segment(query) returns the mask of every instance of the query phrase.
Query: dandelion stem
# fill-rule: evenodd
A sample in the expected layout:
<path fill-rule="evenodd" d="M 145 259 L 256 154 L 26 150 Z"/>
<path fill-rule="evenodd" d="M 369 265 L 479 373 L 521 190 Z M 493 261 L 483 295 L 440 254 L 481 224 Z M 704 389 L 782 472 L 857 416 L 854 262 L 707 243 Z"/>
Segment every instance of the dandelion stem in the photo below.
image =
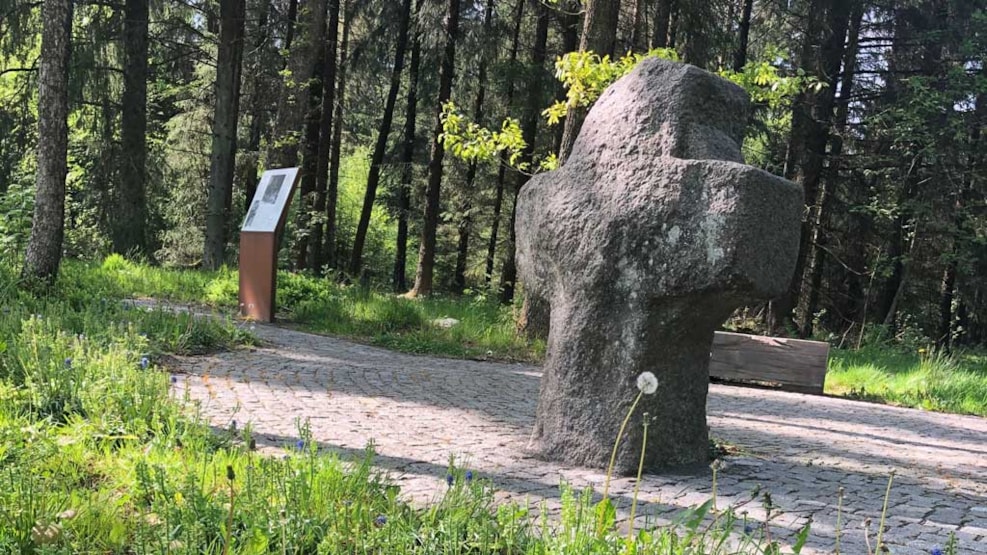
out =
<path fill-rule="evenodd" d="M 648 413 L 644 413 L 642 447 L 639 462 L 637 475 L 634 488 L 628 526 L 628 543 L 631 544 L 634 530 L 634 522 L 641 478 L 645 456 L 648 433 L 648 426 L 650 417 Z"/>
<path fill-rule="evenodd" d="M 840 555 L 840 545 L 842 521 L 841 522 L 844 491 L 844 489 L 841 485 L 838 490 L 838 502 L 835 535 L 835 555 Z"/>
<path fill-rule="evenodd" d="M 643 394 L 643 392 L 639 392 L 635 398 L 622 423 L 615 442 L 609 464 L 604 487 L 603 498 L 606 499 L 608 498 L 610 483 L 613 470 L 619 445 L 627 424 Z"/>
<path fill-rule="evenodd" d="M 875 553 L 880 554 L 882 547 L 882 540 L 886 516 L 887 512 L 890 493 L 895 473 L 893 468 L 890 473 L 882 510 L 876 542 L 875 549 Z"/>

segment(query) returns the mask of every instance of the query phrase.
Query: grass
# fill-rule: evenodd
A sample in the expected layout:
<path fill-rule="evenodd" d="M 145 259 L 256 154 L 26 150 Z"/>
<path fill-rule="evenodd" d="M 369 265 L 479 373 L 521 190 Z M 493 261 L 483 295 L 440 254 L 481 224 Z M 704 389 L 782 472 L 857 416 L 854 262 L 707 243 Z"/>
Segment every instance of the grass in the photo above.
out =
<path fill-rule="evenodd" d="M 530 341 L 514 332 L 515 307 L 503 306 L 481 295 L 411 300 L 389 293 L 286 272 L 279 273 L 278 301 L 284 321 L 307 331 L 335 335 L 404 352 L 462 358 L 538 362 L 544 357 L 544 341 Z M 876 343 L 857 350 L 832 349 L 825 392 L 858 399 L 940 411 L 987 416 L 987 355 L 968 353 L 948 357 L 920 355 L 917 351 L 892 345 Z M 177 302 L 203 304 L 234 311 L 237 305 L 238 273 L 226 269 L 216 272 L 165 269 L 132 263 L 113 255 L 101 264 L 70 262 L 60 285 L 69 295 L 99 297 L 149 297 Z M 448 329 L 435 325 L 435 320 L 451 317 L 460 323 Z"/>
<path fill-rule="evenodd" d="M 952 356 L 922 353 L 884 346 L 869 346 L 856 350 L 831 350 L 825 392 L 859 399 L 939 411 L 987 416 L 987 356 L 973 353 L 958 353 Z"/>
<path fill-rule="evenodd" d="M 534 521 L 529 507 L 515 504 L 494 505 L 491 484 L 450 463 L 448 487 L 443 486 L 427 508 L 414 508 L 401 501 L 399 490 L 373 469 L 371 448 L 361 459 L 346 461 L 320 451 L 301 421 L 296 442 L 285 446 L 282 456 L 267 456 L 254 451 L 250 428 L 216 431 L 205 424 L 161 363 L 164 354 L 202 352 L 252 343 L 252 337 L 233 322 L 130 307 L 120 300 L 157 281 L 173 300 L 192 300 L 226 278 L 221 274 L 162 274 L 112 263 L 101 266 L 67 263 L 56 289 L 42 299 L 20 292 L 10 265 L 0 266 L 0 553 L 49 554 L 105 553 L 244 554 L 280 553 L 551 554 L 577 553 L 604 554 L 657 553 L 675 555 L 780 552 L 765 527 L 745 529 L 744 520 L 728 509 L 712 517 L 709 503 L 683 513 L 675 525 L 639 529 L 626 537 L 608 500 L 595 504 L 589 492 L 575 492 L 563 486 L 561 514 L 557 522 Z M 368 312 L 367 323 L 390 314 Z M 417 321 L 429 312 L 415 312 Z"/>
<path fill-rule="evenodd" d="M 279 272 L 277 299 L 281 321 L 312 332 L 335 335 L 403 352 L 451 357 L 534 362 L 542 359 L 545 346 L 543 341 L 530 341 L 516 334 L 514 322 L 514 307 L 502 305 L 484 295 L 410 300 L 395 294 L 293 273 Z M 68 261 L 67 268 L 73 279 L 62 279 L 62 287 L 83 289 L 95 296 L 130 297 L 148 297 L 180 303 L 194 303 L 235 310 L 238 302 L 238 274 L 226 269 L 215 272 L 166 269 L 131 263 L 118 256 L 110 256 L 101 265 Z M 447 329 L 437 325 L 435 321 L 451 317 L 459 323 Z"/>

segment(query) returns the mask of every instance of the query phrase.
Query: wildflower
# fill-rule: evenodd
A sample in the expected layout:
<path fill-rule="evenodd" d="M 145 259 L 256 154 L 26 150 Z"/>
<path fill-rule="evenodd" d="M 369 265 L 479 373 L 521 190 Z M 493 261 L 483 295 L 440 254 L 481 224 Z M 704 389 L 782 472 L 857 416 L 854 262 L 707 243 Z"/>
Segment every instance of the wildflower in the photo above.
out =
<path fill-rule="evenodd" d="M 71 368 L 73 359 L 70 357 L 66 358 L 65 357 L 64 364 L 66 368 Z"/>
<path fill-rule="evenodd" d="M 451 474 L 447 474 L 446 479 L 447 485 L 451 487 L 454 483 L 454 476 L 450 473 Z"/>
<path fill-rule="evenodd" d="M 655 375 L 650 372 L 643 372 L 638 377 L 636 383 L 638 388 L 643 394 L 650 395 L 656 392 L 658 385 L 658 381 Z"/>
<path fill-rule="evenodd" d="M 173 375 L 170 378 L 172 384 L 176 384 L 178 380 L 177 376 Z"/>
<path fill-rule="evenodd" d="M 374 522 L 375 526 L 379 527 L 383 527 L 387 522 L 387 517 L 384 515 L 378 515 L 374 520 Z"/>
<path fill-rule="evenodd" d="M 146 369 L 150 366 L 150 361 L 148 357 L 144 356 L 145 357 L 141 357 L 139 365 L 140 365 L 141 369 Z"/>
<path fill-rule="evenodd" d="M 932 548 L 930 552 L 930 555 L 943 555 L 944 553 L 942 549 L 937 546 L 933 548 Z"/>
<path fill-rule="evenodd" d="M 744 532 L 746 535 L 750 535 L 755 531 L 755 527 L 749 523 L 744 525 Z"/>
<path fill-rule="evenodd" d="M 304 450 L 306 446 L 306 442 L 302 439 L 300 439 L 296 441 L 296 449 L 300 451 Z"/>
<path fill-rule="evenodd" d="M 467 483 L 471 482 L 473 478 L 473 474 L 471 470 L 467 470 L 465 474 L 465 479 Z"/>

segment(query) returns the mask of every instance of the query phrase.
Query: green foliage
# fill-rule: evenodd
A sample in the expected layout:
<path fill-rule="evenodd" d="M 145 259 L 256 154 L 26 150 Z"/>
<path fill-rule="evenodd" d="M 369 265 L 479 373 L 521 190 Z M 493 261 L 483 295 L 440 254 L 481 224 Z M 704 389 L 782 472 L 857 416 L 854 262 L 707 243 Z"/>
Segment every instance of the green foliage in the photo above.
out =
<path fill-rule="evenodd" d="M 507 151 L 509 163 L 523 170 L 527 169 L 524 164 L 518 164 L 518 159 L 526 146 L 518 120 L 511 118 L 504 119 L 500 131 L 492 131 L 466 119 L 453 102 L 447 102 L 443 107 L 440 117 L 443 124 L 443 132 L 441 136 L 444 146 L 459 158 L 470 161 L 482 160 L 486 161 L 491 160 L 502 152 Z"/>
<path fill-rule="evenodd" d="M 675 61 L 679 59 L 676 50 L 667 48 L 656 48 L 644 54 L 630 53 L 616 60 L 612 60 L 609 56 L 601 57 L 591 51 L 578 51 L 565 54 L 556 61 L 556 76 L 566 89 L 567 100 L 555 103 L 543 112 L 549 125 L 555 125 L 564 117 L 568 109 L 589 106 L 596 101 L 608 86 L 631 71 L 644 59 L 654 57 Z"/>
<path fill-rule="evenodd" d="M 793 99 L 800 93 L 808 87 L 821 88 L 824 83 L 806 76 L 803 71 L 798 70 L 794 76 L 785 76 L 776 65 L 763 61 L 758 62 L 748 62 L 740 72 L 726 69 L 720 71 L 719 75 L 744 88 L 755 104 L 763 105 L 772 110 L 779 110 L 789 108 Z"/>

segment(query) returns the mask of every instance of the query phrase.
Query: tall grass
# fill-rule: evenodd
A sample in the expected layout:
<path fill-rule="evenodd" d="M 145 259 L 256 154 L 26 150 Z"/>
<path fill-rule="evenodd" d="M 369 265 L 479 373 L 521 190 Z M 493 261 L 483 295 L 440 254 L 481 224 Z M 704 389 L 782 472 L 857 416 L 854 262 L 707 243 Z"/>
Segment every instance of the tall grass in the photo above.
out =
<path fill-rule="evenodd" d="M 0 553 L 47 554 L 107 553 L 215 554 L 310 553 L 476 554 L 659 553 L 675 555 L 779 552 L 772 540 L 739 531 L 736 519 L 708 519 L 708 504 L 684 513 L 678 525 L 641 529 L 625 540 L 612 510 L 606 511 L 603 527 L 596 527 L 591 494 L 563 489 L 561 517 L 556 524 L 535 525 L 526 506 L 511 504 L 495 506 L 491 484 L 451 464 L 447 481 L 428 508 L 416 509 L 401 501 L 399 490 L 372 468 L 372 450 L 359 460 L 345 461 L 321 452 L 301 422 L 297 439 L 276 456 L 256 453 L 249 426 L 216 432 L 201 421 L 182 390 L 182 380 L 158 364 L 163 353 L 230 348 L 252 339 L 232 323 L 154 310 L 134 309 L 120 302 L 120 291 L 143 279 L 144 270 L 68 265 L 57 290 L 41 300 L 19 292 L 9 266 L 0 270 Z M 424 311 L 422 305 L 366 300 L 341 304 L 355 314 L 365 311 L 361 330 L 377 330 L 378 321 L 397 318 L 401 323 L 389 332 L 425 322 L 433 315 L 463 316 L 464 326 L 476 326 L 499 311 L 481 304 L 472 323 L 472 311 L 454 312 L 458 304 L 437 302 Z M 209 284 L 208 276 L 187 276 L 172 282 L 177 297 Z"/>
<path fill-rule="evenodd" d="M 952 356 L 906 351 L 902 349 L 874 345 L 855 350 L 831 350 L 829 369 L 826 380 L 826 393 L 933 410 L 987 416 L 987 359 L 976 354 L 958 353 Z"/>

